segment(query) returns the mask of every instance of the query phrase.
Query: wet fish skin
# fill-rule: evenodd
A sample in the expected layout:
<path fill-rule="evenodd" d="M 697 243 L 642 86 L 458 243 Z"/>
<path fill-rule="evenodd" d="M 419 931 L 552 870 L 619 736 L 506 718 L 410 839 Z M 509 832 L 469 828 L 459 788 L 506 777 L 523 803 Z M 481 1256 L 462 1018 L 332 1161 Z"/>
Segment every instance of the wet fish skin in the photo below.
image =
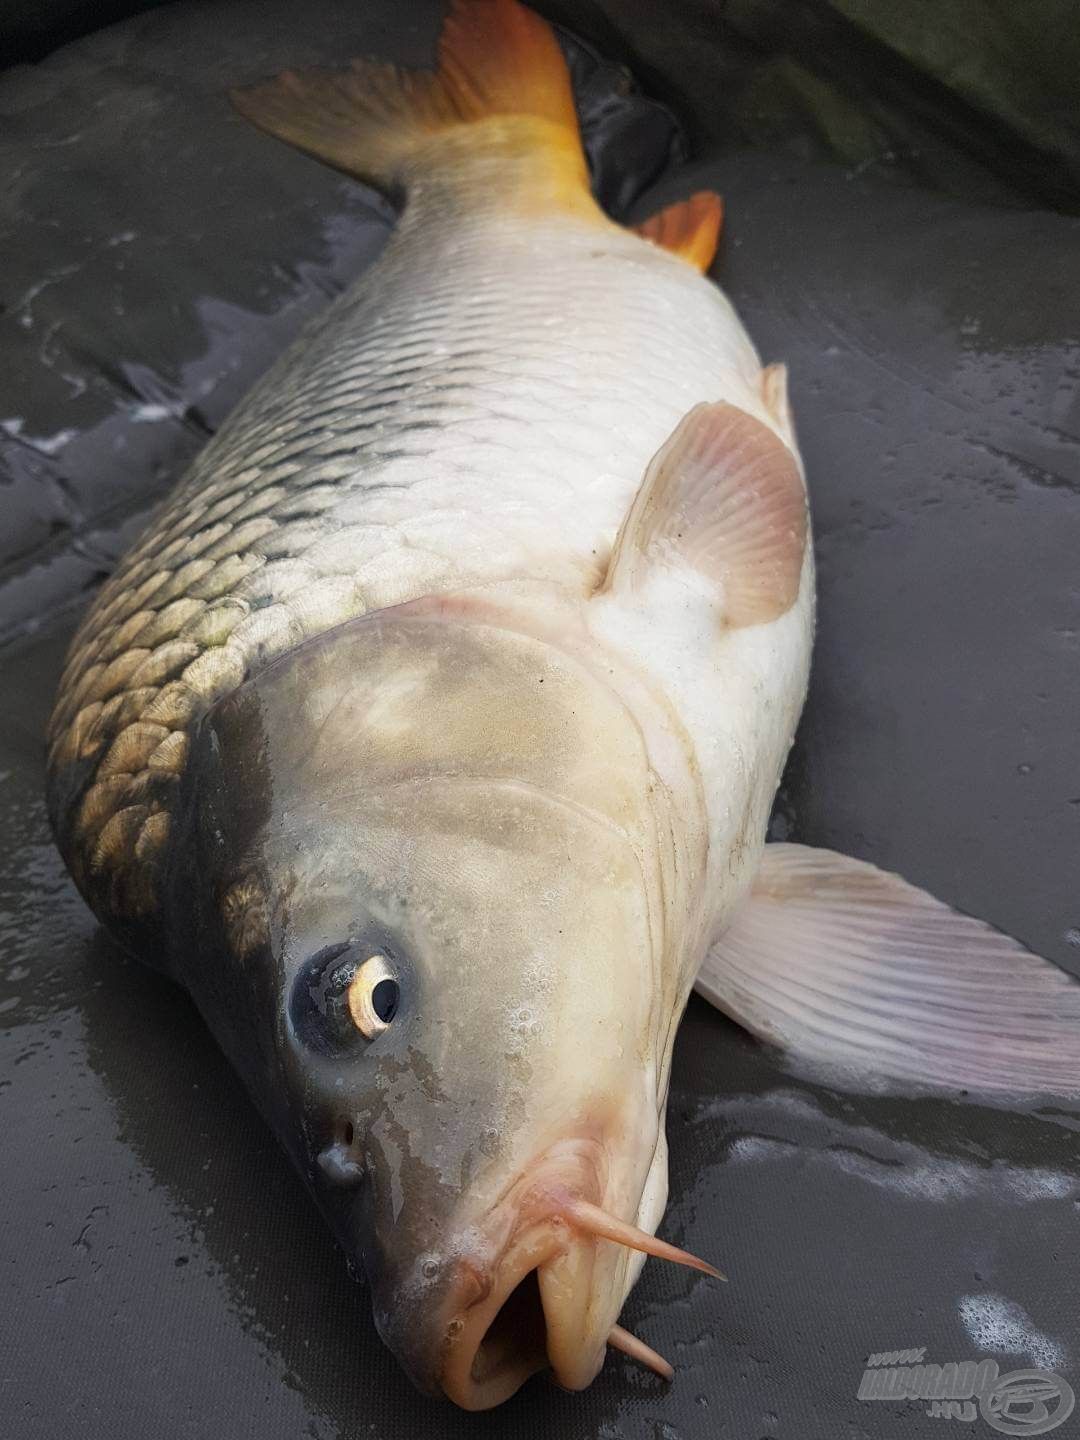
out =
<path fill-rule="evenodd" d="M 665 1180 L 656 1063 L 641 1063 L 657 1040 L 656 977 L 674 985 L 675 913 L 656 876 L 641 877 L 642 832 L 662 822 L 677 836 L 685 825 L 667 796 L 650 796 L 648 769 L 637 725 L 603 684 L 544 641 L 430 618 L 381 616 L 342 628 L 241 688 L 204 721 L 192 752 L 190 825 L 167 921 L 190 956 L 185 976 L 221 1044 L 269 1114 L 350 1254 L 361 1235 L 379 1326 L 420 1385 L 437 1387 L 440 1335 L 458 1278 L 452 1259 L 497 1203 L 508 1182 L 574 1131 L 590 1149 L 590 1196 L 652 1228 L 654 1219 L 639 1209 L 642 1172 Z M 296 1003 L 313 962 L 343 937 L 391 956 L 402 984 L 402 1010 L 384 1037 L 318 1050 L 296 1043 Z M 482 676 L 488 703 L 510 711 L 520 706 L 522 676 L 541 693 L 511 740 L 494 745 L 476 724 L 475 683 Z M 594 1267 L 597 1302 L 615 1309 L 640 1265 L 629 1253 L 608 1245 Z M 405 657 L 446 677 L 390 709 L 386 696 L 399 681 Z M 581 1384 L 598 1362 L 596 1338 L 574 1356 Z M 237 905 L 220 908 L 207 893 L 205 875 L 213 874 Z M 246 962 L 227 966 L 242 913 Z M 592 1059 L 578 1085 L 567 1082 L 586 1047 Z M 507 894 L 544 896 L 540 907 L 506 903 Z M 455 755 L 467 776 L 446 775 L 446 754 Z M 701 853 L 685 835 L 687 872 Z M 363 805 L 349 792 L 363 776 Z M 380 728 L 393 719 L 394 744 Z M 567 1105 L 580 1117 L 568 1128 Z"/>
<path fill-rule="evenodd" d="M 262 664 L 333 624 L 426 593 L 534 575 L 587 595 L 603 576 L 609 546 L 654 448 L 703 390 L 702 373 L 729 371 L 728 389 L 763 415 L 756 357 L 720 296 L 695 318 L 700 281 L 691 271 L 612 225 L 485 212 L 446 218 L 441 193 L 404 222 L 379 263 L 293 346 L 224 425 L 101 594 L 75 640 L 52 727 L 52 766 L 93 776 L 85 826 L 73 799 L 57 817 L 61 834 L 76 832 L 66 852 L 88 897 L 116 888 L 95 903 L 131 920 L 154 912 L 152 865 L 127 864 L 141 840 L 149 862 L 155 817 L 171 812 L 172 777 L 182 769 L 186 734 L 194 717 Z M 658 373 L 634 364 L 646 346 L 659 352 Z M 572 368 L 563 357 L 566 334 L 574 336 Z M 414 278 L 421 263 L 430 278 L 418 294 Z"/>
<path fill-rule="evenodd" d="M 184 982 L 373 1291 L 375 1322 L 415 1379 L 472 1409 L 498 1404 L 540 1367 L 575 1389 L 592 1380 L 666 1204 L 665 1104 L 674 1031 L 693 984 L 753 1031 L 857 1080 L 876 1068 L 906 1081 L 1065 1092 L 1080 1079 L 1078 987 L 1021 947 L 858 861 L 763 842 L 767 817 L 805 693 L 813 623 L 813 564 L 803 478 L 780 366 L 763 368 L 727 300 L 699 274 L 716 241 L 717 197 L 697 196 L 633 234 L 607 221 L 590 198 L 563 65 L 548 29 L 512 0 L 457 0 L 446 25 L 437 77 L 403 77 L 383 66 L 281 78 L 238 99 L 260 126 L 408 198 L 383 257 L 293 345 L 215 437 L 101 595 L 76 637 L 51 725 L 50 802 L 57 837 L 83 893 L 117 936 Z M 390 1008 L 378 1014 L 372 976 L 393 977 Z M 919 994 L 903 991 L 903 965 L 919 970 Z"/>
<path fill-rule="evenodd" d="M 116 934 L 183 982 L 299 1167 L 340 1239 L 371 1277 L 377 1323 L 417 1381 L 470 1405 L 495 1403 L 543 1363 L 571 1386 L 589 1383 L 642 1255 L 564 1229 L 546 1200 L 523 1233 L 530 1195 L 570 1193 L 652 1233 L 667 1198 L 663 1108 L 673 1031 L 706 939 L 702 884 L 708 822 L 689 737 L 667 698 L 630 657 L 591 634 L 585 607 L 608 577 L 611 550 L 652 453 L 693 403 L 727 392 L 773 426 L 757 357 L 725 300 L 684 261 L 609 222 L 589 198 L 577 139 L 564 118 L 456 130 L 413 161 L 403 219 L 377 265 L 315 322 L 219 431 L 108 585 L 77 635 L 52 726 L 52 805 L 58 837 L 84 893 Z M 541 1263 L 547 1346 L 476 1382 L 466 1349 L 481 1353 L 486 1313 L 462 1280 L 478 1273 L 493 1299 L 516 1284 L 524 1256 Z M 402 1002 L 393 1025 L 370 1044 L 309 1003 L 345 948 L 381 952 L 396 971 Z M 712 252 L 718 208 L 707 198 L 667 231 Z M 742 779 L 767 807 L 768 775 Z M 464 1335 L 447 1361 L 447 1338 L 460 1310 Z"/>

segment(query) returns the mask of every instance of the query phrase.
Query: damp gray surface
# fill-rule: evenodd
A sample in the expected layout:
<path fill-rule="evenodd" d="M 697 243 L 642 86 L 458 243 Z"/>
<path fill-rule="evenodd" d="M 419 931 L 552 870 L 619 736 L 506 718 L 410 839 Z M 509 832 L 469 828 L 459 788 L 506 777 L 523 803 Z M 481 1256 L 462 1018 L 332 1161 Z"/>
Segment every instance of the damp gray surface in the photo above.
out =
<path fill-rule="evenodd" d="M 1038 1365 L 1080 1382 L 1080 1114 L 848 1095 L 804 1080 L 696 999 L 679 1034 L 669 1114 L 672 1200 L 661 1233 L 722 1266 L 728 1286 L 650 1263 L 628 1304 L 625 1321 L 677 1366 L 671 1387 L 614 1355 L 588 1393 L 569 1397 L 539 1378 L 494 1416 L 469 1418 L 415 1394 L 373 1332 L 367 1300 L 183 993 L 125 958 L 102 936 L 65 875 L 49 838 L 41 795 L 41 736 L 64 646 L 79 606 L 153 501 L 287 338 L 378 251 L 390 214 L 366 190 L 238 126 L 220 104 L 220 89 L 240 75 L 327 56 L 282 6 L 255 48 L 234 5 L 215 8 L 215 52 L 192 79 L 189 56 L 208 10 L 171 6 L 0 82 L 14 186 L 0 217 L 5 490 L 0 722 L 0 1119 L 4 1141 L 0 1418 L 8 1435 L 29 1436 L 397 1437 L 491 1435 L 643 1440 L 903 1440 L 942 1433 L 924 1404 L 855 1398 L 868 1352 L 926 1347 L 928 1361 L 997 1358 L 1002 1371 Z M 773 821 L 773 836 L 833 846 L 897 870 L 1078 972 L 1080 797 L 1080 461 L 1080 302 L 1075 281 L 1080 222 L 1021 210 L 981 209 L 841 170 L 751 156 L 703 162 L 663 184 L 655 203 L 709 182 L 726 193 L 729 231 L 717 270 L 767 359 L 786 358 L 814 498 L 821 617 L 811 697 Z M 611 203 L 623 204 L 679 147 L 663 114 L 606 105 L 618 82 L 580 63 L 604 127 L 597 144 Z M 325 4 L 341 49 L 380 49 L 416 61 L 429 54 L 431 6 L 359 24 L 353 6 Z"/>

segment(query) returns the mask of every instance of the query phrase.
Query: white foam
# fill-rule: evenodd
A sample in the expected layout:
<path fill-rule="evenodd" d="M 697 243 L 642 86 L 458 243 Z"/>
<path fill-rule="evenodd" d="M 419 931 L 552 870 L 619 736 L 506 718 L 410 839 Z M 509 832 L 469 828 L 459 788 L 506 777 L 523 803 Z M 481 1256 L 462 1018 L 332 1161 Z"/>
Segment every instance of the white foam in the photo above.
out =
<path fill-rule="evenodd" d="M 755 1161 L 770 1160 L 790 1154 L 798 1148 L 793 1142 L 756 1135 L 743 1135 L 734 1140 L 729 1148 L 729 1155 L 731 1159 L 751 1162 Z"/>
<path fill-rule="evenodd" d="M 1016 1302 L 991 1292 L 961 1296 L 958 1307 L 961 1320 L 976 1346 L 994 1354 L 1028 1358 L 1035 1366 L 1046 1369 L 1055 1369 L 1063 1365 L 1068 1356 L 1065 1347 L 1037 1329 L 1029 1314 Z"/>

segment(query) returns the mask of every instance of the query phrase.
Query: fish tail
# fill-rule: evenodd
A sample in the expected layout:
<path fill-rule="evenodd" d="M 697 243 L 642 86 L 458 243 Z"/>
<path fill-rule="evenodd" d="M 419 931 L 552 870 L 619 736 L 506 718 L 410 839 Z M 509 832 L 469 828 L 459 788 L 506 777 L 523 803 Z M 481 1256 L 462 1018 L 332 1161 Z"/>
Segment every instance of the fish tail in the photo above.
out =
<path fill-rule="evenodd" d="M 436 71 L 404 71 L 393 65 L 360 59 L 344 70 L 314 69 L 286 72 L 269 81 L 231 92 L 233 105 L 255 125 L 330 164 L 392 193 L 408 189 L 422 173 L 468 173 L 482 183 L 497 183 L 512 171 L 519 181 L 507 187 L 506 202 L 522 196 L 566 206 L 593 205 L 567 65 L 553 31 L 546 21 L 514 0 L 453 0 L 439 40 Z M 479 154 L 490 163 L 480 168 L 467 162 Z M 490 162 L 503 165 L 504 175 L 493 176 Z"/>

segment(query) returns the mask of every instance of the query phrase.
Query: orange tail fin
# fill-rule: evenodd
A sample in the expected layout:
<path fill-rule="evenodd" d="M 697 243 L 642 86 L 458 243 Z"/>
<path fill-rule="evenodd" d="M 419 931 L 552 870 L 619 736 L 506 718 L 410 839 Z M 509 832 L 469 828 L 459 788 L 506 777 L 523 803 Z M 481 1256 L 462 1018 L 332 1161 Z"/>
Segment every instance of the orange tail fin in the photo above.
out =
<path fill-rule="evenodd" d="M 460 144 L 499 149 L 509 154 L 544 153 L 549 163 L 538 167 L 537 185 L 551 189 L 552 166 L 559 172 L 561 197 L 589 197 L 588 173 L 580 139 L 568 69 L 557 41 L 546 21 L 514 0 L 454 0 L 440 37 L 436 72 L 405 72 L 392 65 L 366 60 L 354 61 L 347 70 L 312 69 L 285 73 L 269 81 L 231 92 L 234 106 L 257 126 L 340 169 L 383 187 L 396 189 L 407 183 L 409 168 L 432 141 L 454 132 Z M 519 122 L 481 128 L 481 121 Z"/>

